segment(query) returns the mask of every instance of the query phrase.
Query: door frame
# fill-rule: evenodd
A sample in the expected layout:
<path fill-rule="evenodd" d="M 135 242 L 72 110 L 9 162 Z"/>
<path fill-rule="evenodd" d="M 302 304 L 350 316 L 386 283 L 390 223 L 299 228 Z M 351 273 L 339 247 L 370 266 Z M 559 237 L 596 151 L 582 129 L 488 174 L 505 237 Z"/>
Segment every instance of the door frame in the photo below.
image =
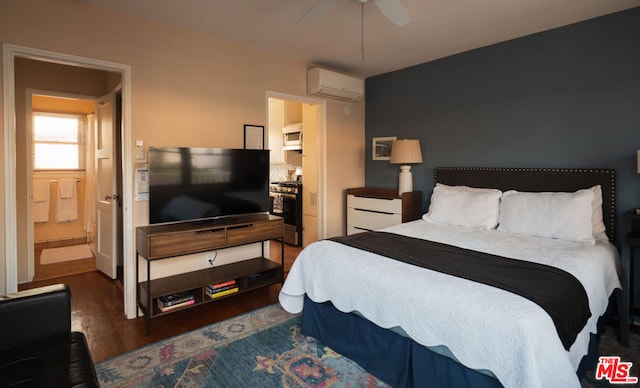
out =
<path fill-rule="evenodd" d="M 318 162 L 318 221 L 318 240 L 327 238 L 327 213 L 328 209 L 326 205 L 327 199 L 327 105 L 327 101 L 320 99 L 272 91 L 267 91 L 265 100 L 267 116 L 266 122 L 268 122 L 269 102 L 269 98 L 293 101 L 317 105 L 319 110 L 318 115 L 320 119 L 320 124 L 317 129 Z"/>
<path fill-rule="evenodd" d="M 16 292 L 18 283 L 17 264 L 17 217 L 16 208 L 17 204 L 16 191 L 17 186 L 15 173 L 16 165 L 15 76 L 15 58 L 25 58 L 40 61 L 120 73 L 122 85 L 122 146 L 123 222 L 123 243 L 124 299 L 125 313 L 128 318 L 134 318 L 136 313 L 135 298 L 134 260 L 133 255 L 134 250 L 133 237 L 133 200 L 132 177 L 133 165 L 132 154 L 131 107 L 131 65 L 124 64 L 4 43 L 3 48 L 3 97 L 4 127 L 4 170 L 5 248 L 5 289 L 7 293 Z"/>

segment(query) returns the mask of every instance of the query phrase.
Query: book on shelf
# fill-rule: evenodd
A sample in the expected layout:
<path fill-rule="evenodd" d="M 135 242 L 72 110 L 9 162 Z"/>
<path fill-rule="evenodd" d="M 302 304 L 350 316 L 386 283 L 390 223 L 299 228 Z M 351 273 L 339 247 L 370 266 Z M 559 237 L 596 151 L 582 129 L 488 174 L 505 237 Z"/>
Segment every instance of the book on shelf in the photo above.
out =
<path fill-rule="evenodd" d="M 219 292 L 225 291 L 232 288 L 235 288 L 239 287 L 235 284 L 231 284 L 233 285 L 221 286 L 223 287 L 214 288 L 210 286 L 209 285 L 205 286 L 205 291 L 206 291 L 212 294 Z"/>
<path fill-rule="evenodd" d="M 186 301 L 168 306 L 164 306 L 160 300 L 159 301 L 159 297 L 157 303 L 159 309 L 163 312 L 169 311 L 170 310 L 187 306 L 194 304 L 195 304 L 195 299 L 188 300 Z"/>
<path fill-rule="evenodd" d="M 231 279 L 233 280 L 225 281 L 220 283 L 208 285 L 207 287 L 212 287 L 210 288 L 215 289 L 228 286 L 233 286 L 236 284 L 236 280 L 235 279 Z"/>
<path fill-rule="evenodd" d="M 238 292 L 239 288 L 237 287 L 233 287 L 235 288 L 230 288 L 223 291 L 212 293 L 208 290 L 204 290 L 209 297 L 214 298 L 218 298 L 227 295 L 237 292 Z"/>
<path fill-rule="evenodd" d="M 164 307 L 168 307 L 195 299 L 193 294 L 187 291 L 188 292 L 181 292 L 162 296 L 158 297 L 158 304 Z"/>

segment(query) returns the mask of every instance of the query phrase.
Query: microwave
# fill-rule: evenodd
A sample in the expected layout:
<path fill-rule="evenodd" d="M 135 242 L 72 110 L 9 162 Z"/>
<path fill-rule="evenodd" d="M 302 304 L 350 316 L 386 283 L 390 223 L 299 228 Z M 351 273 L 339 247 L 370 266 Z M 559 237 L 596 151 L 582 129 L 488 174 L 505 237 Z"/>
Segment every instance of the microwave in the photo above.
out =
<path fill-rule="evenodd" d="M 296 124 L 288 125 L 283 128 L 283 150 L 302 150 L 302 126 L 301 122 Z"/>

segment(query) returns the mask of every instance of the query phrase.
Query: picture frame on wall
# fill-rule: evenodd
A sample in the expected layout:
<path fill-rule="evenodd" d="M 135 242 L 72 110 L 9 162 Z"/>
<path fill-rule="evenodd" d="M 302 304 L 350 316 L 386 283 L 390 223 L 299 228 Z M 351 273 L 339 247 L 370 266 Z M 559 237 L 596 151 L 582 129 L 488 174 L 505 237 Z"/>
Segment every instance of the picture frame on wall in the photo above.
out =
<path fill-rule="evenodd" d="M 372 141 L 372 160 L 390 160 L 391 156 L 391 150 L 392 142 L 398 139 L 395 137 L 374 137 Z"/>
<path fill-rule="evenodd" d="M 264 149 L 264 126 L 254 125 L 244 124 L 244 149 Z"/>

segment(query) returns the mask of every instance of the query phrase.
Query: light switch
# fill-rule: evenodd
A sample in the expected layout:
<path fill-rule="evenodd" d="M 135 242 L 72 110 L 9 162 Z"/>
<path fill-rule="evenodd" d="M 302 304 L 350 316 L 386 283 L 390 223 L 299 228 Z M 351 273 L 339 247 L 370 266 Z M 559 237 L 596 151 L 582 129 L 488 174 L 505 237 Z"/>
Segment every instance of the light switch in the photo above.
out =
<path fill-rule="evenodd" d="M 144 159 L 144 144 L 143 140 L 136 140 L 135 145 L 135 158 L 138 159 Z"/>

